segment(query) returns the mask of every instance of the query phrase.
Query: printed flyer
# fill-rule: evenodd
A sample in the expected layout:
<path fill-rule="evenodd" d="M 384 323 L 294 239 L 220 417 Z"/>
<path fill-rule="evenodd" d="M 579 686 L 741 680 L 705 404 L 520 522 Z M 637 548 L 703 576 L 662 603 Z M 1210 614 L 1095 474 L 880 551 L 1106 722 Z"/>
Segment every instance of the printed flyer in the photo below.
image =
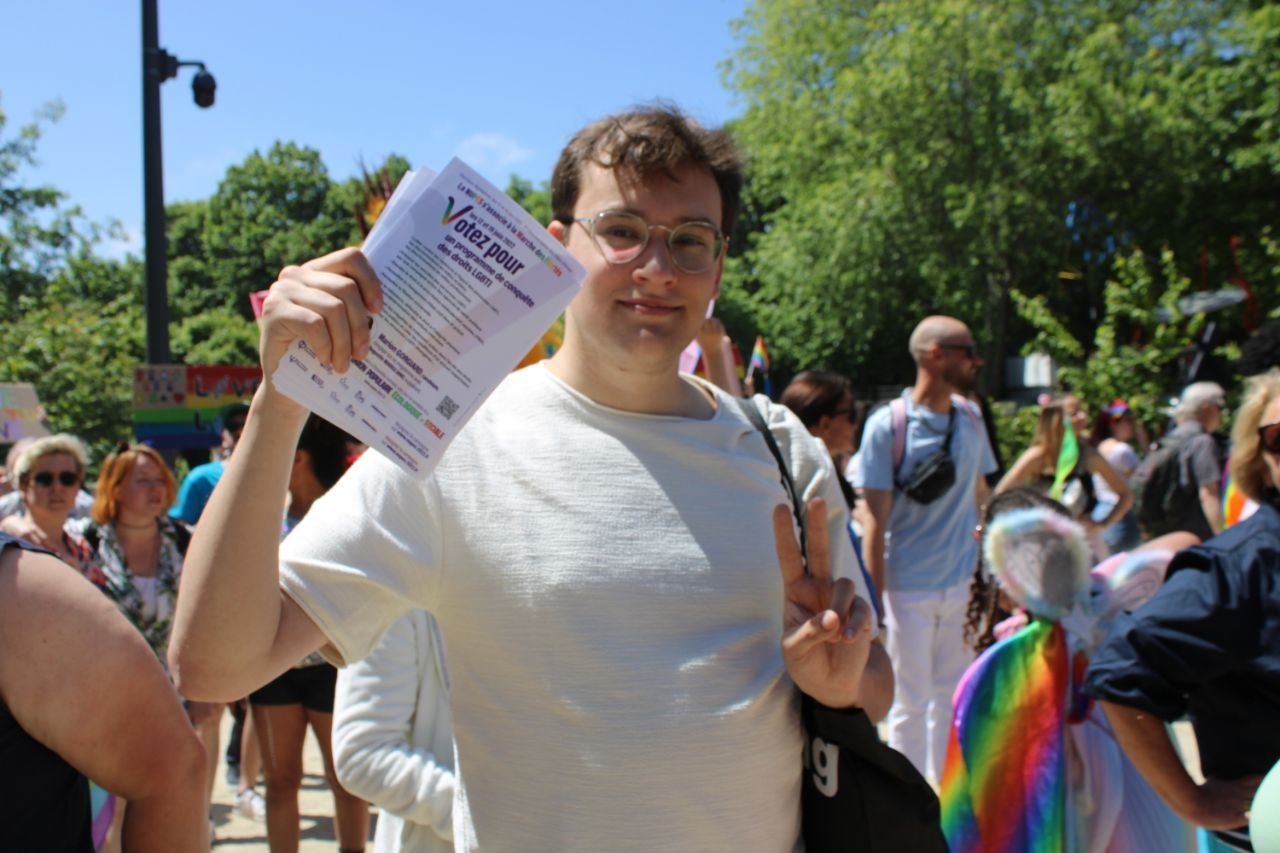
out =
<path fill-rule="evenodd" d="M 298 341 L 276 370 L 272 380 L 286 394 L 385 455 L 415 476 L 427 477 L 450 442 L 482 402 L 563 311 L 586 274 L 569 253 L 513 201 L 460 160 L 454 159 L 439 175 L 425 169 L 405 175 L 362 248 L 383 285 L 384 306 L 371 327 L 371 352 L 342 375 L 321 364 L 305 342 Z"/>

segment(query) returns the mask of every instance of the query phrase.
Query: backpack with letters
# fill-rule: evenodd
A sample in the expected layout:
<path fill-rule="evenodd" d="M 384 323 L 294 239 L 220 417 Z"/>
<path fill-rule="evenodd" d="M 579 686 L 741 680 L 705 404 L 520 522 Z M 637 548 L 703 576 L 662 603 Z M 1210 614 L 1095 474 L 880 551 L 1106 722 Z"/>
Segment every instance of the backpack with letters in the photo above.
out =
<path fill-rule="evenodd" d="M 1132 478 L 1131 487 L 1135 500 L 1134 511 L 1136 519 L 1148 537 L 1154 537 L 1178 530 L 1192 508 L 1198 504 L 1198 490 L 1192 485 L 1184 484 L 1181 475 L 1183 464 L 1180 451 L 1187 441 L 1198 433 L 1190 433 L 1174 437 L 1166 437 L 1143 461 Z"/>

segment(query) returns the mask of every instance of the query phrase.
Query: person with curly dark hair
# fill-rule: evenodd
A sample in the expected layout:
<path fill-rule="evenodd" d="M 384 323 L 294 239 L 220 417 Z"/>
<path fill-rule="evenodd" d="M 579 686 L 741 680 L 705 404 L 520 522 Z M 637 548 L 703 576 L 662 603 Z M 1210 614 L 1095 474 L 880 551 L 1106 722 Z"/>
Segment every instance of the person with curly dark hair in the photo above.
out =
<path fill-rule="evenodd" d="M 981 549 L 970 586 L 970 596 L 964 628 L 964 640 L 977 652 L 981 652 L 997 641 L 996 627 L 1013 614 L 1013 604 L 1001 592 L 982 562 Z M 985 506 L 981 526 L 975 530 L 975 536 L 981 544 L 984 532 L 995 518 L 1003 513 L 1020 509 L 1043 508 L 1070 518 L 1070 514 L 1061 504 L 1029 486 L 1019 486 L 997 495 Z"/>

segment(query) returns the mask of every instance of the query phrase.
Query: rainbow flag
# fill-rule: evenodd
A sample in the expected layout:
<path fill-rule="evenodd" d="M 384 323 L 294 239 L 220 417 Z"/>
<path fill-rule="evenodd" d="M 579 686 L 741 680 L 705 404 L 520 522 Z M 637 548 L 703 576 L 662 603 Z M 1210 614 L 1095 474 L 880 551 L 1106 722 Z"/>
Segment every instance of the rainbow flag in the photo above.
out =
<path fill-rule="evenodd" d="M 1055 501 L 1062 497 L 1065 482 L 1075 468 L 1080 456 L 1079 444 L 1073 428 L 1070 424 L 1064 424 L 1064 434 L 1056 463 L 1054 480 L 1049 494 Z"/>
<path fill-rule="evenodd" d="M 763 374 L 767 374 L 769 370 L 769 366 L 770 362 L 768 353 L 762 336 L 757 336 L 750 356 L 748 368 L 748 373 L 752 373 L 758 370 Z"/>
<path fill-rule="evenodd" d="M 757 393 L 763 393 L 767 396 L 772 397 L 772 390 L 768 374 L 770 361 L 763 337 L 758 335 L 754 344 L 746 371 L 748 376 L 753 375 L 758 369 L 762 378 L 761 387 L 756 388 Z"/>
<path fill-rule="evenodd" d="M 1016 634 L 992 646 L 969 667 L 953 695 L 954 714 L 941 789 L 942 827 L 952 853 L 1062 853 L 1066 846 L 1066 790 L 1065 745 L 1070 679 L 1069 655 L 1063 630 L 1059 624 L 1037 619 Z"/>

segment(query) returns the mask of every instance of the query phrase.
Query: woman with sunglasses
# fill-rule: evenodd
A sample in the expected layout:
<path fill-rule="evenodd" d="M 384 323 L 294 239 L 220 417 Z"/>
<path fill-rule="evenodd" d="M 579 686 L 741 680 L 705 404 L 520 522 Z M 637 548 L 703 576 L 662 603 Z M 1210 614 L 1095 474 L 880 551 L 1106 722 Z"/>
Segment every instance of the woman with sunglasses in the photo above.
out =
<path fill-rule="evenodd" d="M 23 504 L 23 513 L 0 520 L 0 531 L 21 538 L 48 549 L 65 561 L 77 567 L 82 566 L 85 556 L 83 544 L 67 526 L 87 467 L 87 452 L 83 443 L 72 434 L 59 434 L 35 440 L 19 455 L 15 464 L 15 474 Z"/>
<path fill-rule="evenodd" d="M 1147 445 L 1145 428 L 1134 417 L 1125 400 L 1117 399 L 1100 412 L 1095 420 L 1089 441 L 1114 469 L 1127 479 L 1133 476 L 1140 464 L 1140 457 L 1133 444 L 1136 437 L 1140 448 Z M 1103 531 L 1101 537 L 1111 554 L 1132 550 L 1140 544 L 1140 530 L 1134 513 L 1130 509 L 1117 522 Z M 1106 518 L 1120 499 L 1104 477 L 1095 474 L 1092 479 L 1097 503 L 1090 515 L 1095 522 Z"/>
<path fill-rule="evenodd" d="M 1247 850 L 1246 812 L 1262 777 L 1280 758 L 1280 578 L 1280 369 L 1252 378 L 1234 424 L 1231 473 L 1243 492 L 1261 505 L 1254 515 L 1208 541 L 1176 554 L 1169 567 L 1167 580 L 1146 604 L 1118 618 L 1088 672 L 1086 690 L 1101 701 L 1125 752 L 1167 803 L 1186 820 L 1214 832 L 1208 850 Z M 1204 784 L 1197 784 L 1186 772 L 1166 732 L 1165 723 L 1186 716 L 1193 722 Z"/>

